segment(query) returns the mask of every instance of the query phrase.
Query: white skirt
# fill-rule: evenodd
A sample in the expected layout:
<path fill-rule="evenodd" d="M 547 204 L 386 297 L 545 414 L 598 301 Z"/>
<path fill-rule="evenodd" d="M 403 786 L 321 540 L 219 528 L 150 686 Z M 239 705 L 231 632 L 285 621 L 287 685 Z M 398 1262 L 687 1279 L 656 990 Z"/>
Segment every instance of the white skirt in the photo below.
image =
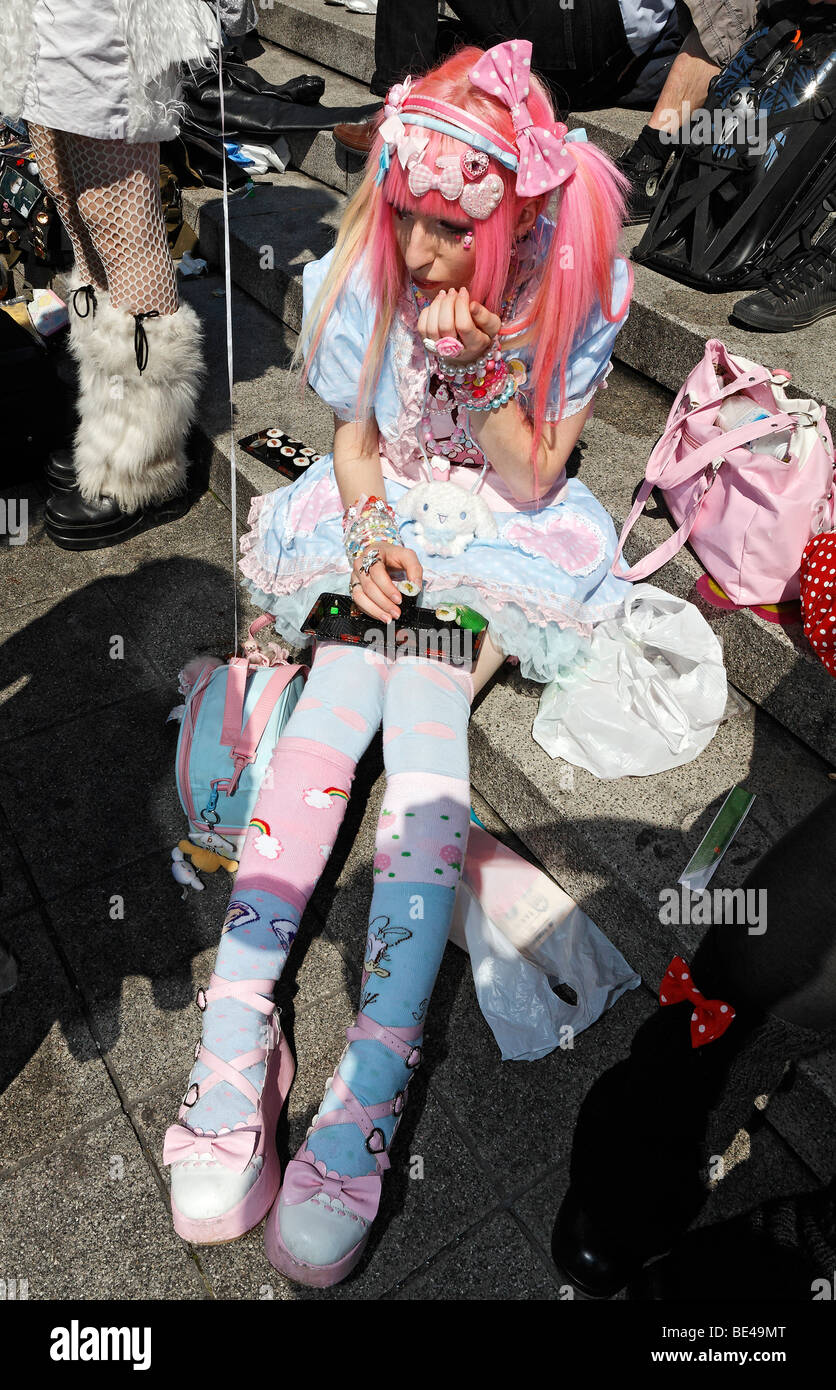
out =
<path fill-rule="evenodd" d="M 33 0 L 31 18 L 34 29 L 30 70 L 23 94 L 20 115 L 31 123 L 92 138 L 149 142 L 174 138 L 179 128 L 177 103 L 179 74 L 178 63 L 170 61 L 152 76 L 138 71 L 137 53 L 130 51 L 126 39 L 125 0 L 100 0 L 79 4 L 79 0 Z M 210 6 L 200 5 L 199 14 L 205 18 L 204 50 L 207 54 L 216 30 Z M 163 0 L 170 24 L 178 12 L 173 0 Z M 191 49 L 197 47 L 192 36 Z"/>

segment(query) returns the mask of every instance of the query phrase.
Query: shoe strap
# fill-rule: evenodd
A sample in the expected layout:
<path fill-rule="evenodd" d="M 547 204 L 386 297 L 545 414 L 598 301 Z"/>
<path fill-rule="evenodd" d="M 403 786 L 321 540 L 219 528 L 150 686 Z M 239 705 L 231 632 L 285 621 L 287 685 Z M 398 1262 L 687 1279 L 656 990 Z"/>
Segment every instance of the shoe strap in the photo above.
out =
<path fill-rule="evenodd" d="M 361 1011 L 357 1016 L 355 1024 L 346 1030 L 346 1036 L 349 1042 L 370 1040 L 379 1042 L 401 1058 L 409 1070 L 413 1070 L 422 1062 L 422 1051 L 416 1040 L 423 1035 L 423 1024 L 401 1028 L 387 1027 L 377 1022 Z"/>
<path fill-rule="evenodd" d="M 379 1175 L 390 1167 L 384 1133 L 375 1122 L 390 1115 L 396 1115 L 396 1129 L 404 1109 L 406 1098 L 405 1089 L 398 1091 L 392 1099 L 367 1107 L 358 1100 L 337 1070 L 331 1080 L 331 1090 L 343 1104 L 343 1109 L 329 1111 L 318 1116 L 314 1131 L 333 1125 L 354 1123 L 365 1137 L 367 1149 L 375 1159 Z M 349 1043 L 356 1041 L 377 1041 L 399 1055 L 410 1071 L 414 1071 L 422 1060 L 417 1040 L 423 1033 L 423 1025 L 389 1029 L 360 1011 L 353 1025 L 346 1030 L 346 1037 Z"/>
<path fill-rule="evenodd" d="M 248 1099 L 255 1109 L 259 1106 L 260 1094 L 256 1087 L 240 1073 L 268 1058 L 268 1047 L 259 1047 L 241 1055 L 228 1062 L 208 1050 L 202 1043 L 198 1043 L 195 1053 L 195 1060 L 199 1060 L 210 1069 L 209 1075 L 199 1082 L 192 1083 L 187 1090 L 178 1118 L 186 1118 L 196 1102 L 224 1079 Z"/>
<path fill-rule="evenodd" d="M 238 981 L 228 981 L 213 973 L 210 979 L 209 989 L 198 988 L 196 1000 L 199 1010 L 204 1011 L 208 1003 L 224 998 L 235 998 L 266 1016 L 272 1014 L 276 1006 L 271 996 L 275 984 L 274 980 L 268 979 L 264 980 L 250 979 Z"/>
<path fill-rule="evenodd" d="M 195 1048 L 195 1061 L 200 1060 L 211 1070 L 200 1082 L 192 1082 L 187 1089 L 177 1117 L 181 1120 L 186 1119 L 197 1101 L 221 1081 L 225 1080 L 243 1095 L 256 1110 L 260 1102 L 260 1093 L 242 1073 L 251 1067 L 267 1059 L 272 1049 L 279 1044 L 280 1030 L 278 1020 L 278 1010 L 272 1001 L 257 993 L 256 989 L 272 990 L 275 982 L 271 980 L 226 981 L 212 973 L 209 989 L 198 989 L 197 1003 L 202 1012 L 212 1000 L 230 997 L 237 998 L 265 1016 L 270 1015 L 268 1025 L 270 1040 L 268 1046 L 259 1046 L 228 1061 L 211 1052 L 200 1039 Z"/>
<path fill-rule="evenodd" d="M 373 1122 L 393 1113 L 399 1092 L 392 1100 L 368 1107 L 363 1106 L 337 1072 L 331 1081 L 330 1088 L 345 1107 L 341 1110 L 333 1110 L 318 1116 L 312 1132 L 317 1133 L 328 1126 L 354 1123 L 364 1135 L 367 1150 L 374 1157 L 378 1176 L 390 1168 L 384 1132 Z"/>

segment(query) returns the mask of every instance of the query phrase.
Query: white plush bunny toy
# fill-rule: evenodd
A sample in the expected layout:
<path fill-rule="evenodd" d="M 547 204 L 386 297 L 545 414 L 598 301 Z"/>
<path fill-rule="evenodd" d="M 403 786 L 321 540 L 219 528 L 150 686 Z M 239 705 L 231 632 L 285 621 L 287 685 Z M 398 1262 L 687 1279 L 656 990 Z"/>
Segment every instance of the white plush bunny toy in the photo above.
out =
<path fill-rule="evenodd" d="M 497 526 L 491 510 L 483 499 L 451 482 L 438 481 L 430 483 L 422 483 L 410 488 L 396 506 L 397 513 L 403 520 L 414 522 L 417 537 L 428 554 L 450 557 L 460 555 L 474 539 L 491 539 L 497 536 Z"/>

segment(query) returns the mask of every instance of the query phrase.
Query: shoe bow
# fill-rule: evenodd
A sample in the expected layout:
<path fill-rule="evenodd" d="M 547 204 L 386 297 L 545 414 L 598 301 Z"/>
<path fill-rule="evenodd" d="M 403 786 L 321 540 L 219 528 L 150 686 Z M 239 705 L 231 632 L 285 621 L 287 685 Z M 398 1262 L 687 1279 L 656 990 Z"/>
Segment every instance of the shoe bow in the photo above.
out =
<path fill-rule="evenodd" d="M 324 1162 L 316 1160 L 311 1152 L 306 1150 L 302 1155 L 290 1161 L 285 1171 L 282 1193 L 284 1202 L 291 1205 L 299 1204 L 323 1192 L 330 1198 L 337 1198 L 357 1215 L 370 1222 L 375 1218 L 380 1200 L 381 1184 L 380 1177 L 375 1174 L 358 1177 L 346 1177 L 327 1171 Z"/>
<path fill-rule="evenodd" d="M 258 1141 L 258 1131 L 245 1129 L 232 1131 L 228 1134 L 199 1136 L 184 1126 L 176 1124 L 169 1127 L 164 1138 L 163 1161 L 165 1165 L 188 1160 L 208 1153 L 211 1157 L 236 1173 L 242 1173 L 252 1158 Z"/>
<path fill-rule="evenodd" d="M 659 997 L 662 1007 L 688 1000 L 693 1006 L 691 1017 L 691 1046 L 695 1048 L 719 1038 L 727 1029 L 735 1017 L 735 1010 L 724 1001 L 707 999 L 694 984 L 689 963 L 680 956 L 674 956 L 661 984 Z"/>

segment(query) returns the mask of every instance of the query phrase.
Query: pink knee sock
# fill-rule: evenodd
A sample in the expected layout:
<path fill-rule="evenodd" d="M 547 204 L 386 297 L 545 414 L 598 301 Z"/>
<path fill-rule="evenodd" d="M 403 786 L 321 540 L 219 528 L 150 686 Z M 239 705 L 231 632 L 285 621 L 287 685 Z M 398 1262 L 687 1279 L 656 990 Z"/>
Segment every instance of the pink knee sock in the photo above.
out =
<path fill-rule="evenodd" d="M 236 880 L 236 894 L 244 890 L 262 889 L 280 897 L 303 912 L 333 846 L 345 814 L 356 765 L 352 756 L 306 738 L 282 737 L 271 764 L 270 785 L 263 785 L 251 820 Z"/>

